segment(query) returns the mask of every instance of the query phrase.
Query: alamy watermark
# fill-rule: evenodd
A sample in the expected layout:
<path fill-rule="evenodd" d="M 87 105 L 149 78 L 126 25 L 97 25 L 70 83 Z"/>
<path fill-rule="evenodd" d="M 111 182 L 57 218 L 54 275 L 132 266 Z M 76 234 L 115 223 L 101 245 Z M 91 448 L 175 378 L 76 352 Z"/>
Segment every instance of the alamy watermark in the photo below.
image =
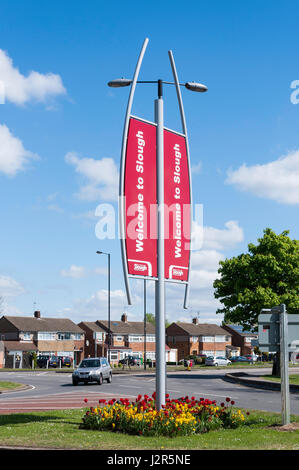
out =
<path fill-rule="evenodd" d="M 290 96 L 290 100 L 292 104 L 299 104 L 299 80 L 293 80 L 291 83 L 290 88 L 294 89 Z"/>
<path fill-rule="evenodd" d="M 129 220 L 126 226 L 126 235 L 122 234 L 119 222 L 118 212 L 113 205 L 107 204 L 100 204 L 96 207 L 95 214 L 99 219 L 95 227 L 95 234 L 97 238 L 101 240 L 110 239 L 119 239 L 124 238 L 134 240 L 140 245 L 147 239 L 157 239 L 157 205 L 153 204 L 148 208 L 143 205 L 142 210 L 138 203 L 133 204 L 126 208 L 126 214 Z M 170 206 L 164 205 L 164 240 L 171 239 L 184 241 L 183 249 L 190 249 L 190 244 L 192 251 L 199 250 L 203 244 L 203 204 L 193 204 L 193 214 L 190 209 L 190 204 L 173 204 Z M 122 203 L 121 197 L 118 204 Z"/>

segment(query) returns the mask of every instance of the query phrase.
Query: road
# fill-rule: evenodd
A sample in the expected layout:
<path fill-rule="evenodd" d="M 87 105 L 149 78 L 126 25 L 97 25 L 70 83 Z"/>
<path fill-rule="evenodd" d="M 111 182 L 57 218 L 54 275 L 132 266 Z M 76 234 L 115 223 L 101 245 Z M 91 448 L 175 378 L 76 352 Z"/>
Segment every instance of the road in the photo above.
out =
<path fill-rule="evenodd" d="M 133 400 L 138 394 L 146 394 L 151 395 L 155 389 L 155 377 L 149 374 L 133 375 L 114 375 L 112 384 L 103 383 L 103 385 L 91 384 L 87 385 L 79 384 L 76 388 L 71 384 L 71 373 L 57 373 L 53 371 L 37 371 L 35 372 L 0 372 L 0 379 L 17 382 L 29 385 L 31 389 L 0 394 L 0 414 L 23 411 L 74 408 L 80 408 L 85 407 L 84 398 L 88 399 L 88 406 L 94 406 L 98 404 L 98 400 L 103 398 L 107 399 L 125 397 Z M 232 383 L 223 380 L 226 370 L 209 370 L 169 373 L 167 379 L 167 391 L 172 399 L 187 395 L 214 400 L 219 404 L 228 397 L 235 401 L 236 406 L 250 410 L 254 409 L 281 413 L 281 395 L 279 391 L 261 390 Z M 291 413 L 299 416 L 299 394 L 290 393 L 291 403 Z M 259 369 L 256 374 L 269 374 L 269 369 Z"/>

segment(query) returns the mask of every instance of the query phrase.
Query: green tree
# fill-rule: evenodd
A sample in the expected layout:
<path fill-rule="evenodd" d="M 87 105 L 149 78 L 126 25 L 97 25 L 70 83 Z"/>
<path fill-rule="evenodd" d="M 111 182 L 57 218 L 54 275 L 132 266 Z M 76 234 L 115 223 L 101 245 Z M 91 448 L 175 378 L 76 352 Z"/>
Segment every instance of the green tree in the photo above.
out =
<path fill-rule="evenodd" d="M 256 326 L 258 316 L 262 308 L 268 308 L 285 303 L 289 314 L 299 313 L 299 240 L 292 240 L 288 235 L 290 231 L 284 231 L 278 235 L 268 227 L 264 232 L 264 236 L 258 239 L 258 245 L 249 244 L 247 253 L 220 262 L 220 267 L 218 271 L 220 278 L 214 281 L 214 295 L 223 304 L 223 308 L 218 309 L 216 313 L 223 314 L 225 321 L 239 324 L 246 328 L 250 328 Z"/>
<path fill-rule="evenodd" d="M 151 313 L 146 313 L 146 321 L 153 324 L 154 326 L 155 324 L 155 315 Z M 165 322 L 165 327 L 167 328 L 170 324 L 168 320 L 167 319 L 166 317 Z"/>
<path fill-rule="evenodd" d="M 154 325 L 155 325 L 155 315 L 151 313 L 146 313 L 146 321 Z"/>

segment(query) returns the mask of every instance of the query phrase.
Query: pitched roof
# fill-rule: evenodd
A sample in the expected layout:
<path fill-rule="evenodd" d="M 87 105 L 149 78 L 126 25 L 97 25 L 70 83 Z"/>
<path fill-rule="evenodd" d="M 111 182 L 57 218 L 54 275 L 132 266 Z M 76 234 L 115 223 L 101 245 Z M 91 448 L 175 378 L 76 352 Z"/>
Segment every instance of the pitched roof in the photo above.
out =
<path fill-rule="evenodd" d="M 105 331 L 100 325 L 95 322 L 81 322 L 77 325 L 80 326 L 80 324 L 83 329 L 85 326 L 92 331 L 97 332 L 105 332 Z"/>
<path fill-rule="evenodd" d="M 131 322 L 125 321 L 127 322 L 111 320 L 110 323 L 110 328 L 112 333 L 125 335 L 128 334 L 135 334 L 144 335 L 144 322 Z M 152 323 L 146 322 L 146 334 L 155 334 L 155 327 Z M 97 322 L 100 326 L 102 325 L 108 331 L 108 320 L 98 320 Z"/>
<path fill-rule="evenodd" d="M 33 343 L 29 342 L 28 343 L 24 342 L 23 343 L 18 341 L 8 341 L 4 340 L 3 343 L 7 351 L 36 351 L 38 350 L 37 346 Z"/>
<path fill-rule="evenodd" d="M 34 331 L 53 332 L 60 332 L 81 333 L 85 332 L 71 320 L 66 318 L 50 318 L 46 317 L 40 318 L 31 317 L 11 316 L 5 316 L 1 317 L 4 318 L 12 324 L 16 328 L 20 331 L 29 331 L 36 332 Z"/>
<path fill-rule="evenodd" d="M 243 329 L 243 326 L 236 324 L 226 324 L 228 325 L 224 325 L 224 327 L 232 330 L 236 333 L 242 336 L 250 336 L 252 335 L 257 336 L 258 334 L 256 331 L 255 333 L 253 329 Z"/>
<path fill-rule="evenodd" d="M 174 324 L 181 328 L 190 335 L 196 336 L 203 335 L 209 336 L 210 335 L 214 336 L 215 335 L 224 335 L 228 336 L 231 334 L 219 326 L 215 324 L 203 324 L 183 323 L 179 322 Z"/>

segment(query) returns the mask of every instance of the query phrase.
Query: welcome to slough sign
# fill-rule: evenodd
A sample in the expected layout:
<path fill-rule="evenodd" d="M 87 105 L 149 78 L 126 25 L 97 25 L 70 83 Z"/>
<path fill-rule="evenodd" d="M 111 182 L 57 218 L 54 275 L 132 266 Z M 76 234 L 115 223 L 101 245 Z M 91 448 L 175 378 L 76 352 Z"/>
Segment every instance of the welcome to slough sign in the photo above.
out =
<path fill-rule="evenodd" d="M 157 278 L 157 191 L 156 184 L 157 176 L 156 153 L 156 124 L 148 122 L 138 118 L 130 117 L 129 129 L 126 150 L 126 157 L 124 181 L 126 250 L 125 255 L 129 275 L 153 278 Z M 164 128 L 164 233 L 165 255 L 165 279 L 188 281 L 189 258 L 190 254 L 191 210 L 189 168 L 186 147 L 186 137 L 175 132 Z"/>

